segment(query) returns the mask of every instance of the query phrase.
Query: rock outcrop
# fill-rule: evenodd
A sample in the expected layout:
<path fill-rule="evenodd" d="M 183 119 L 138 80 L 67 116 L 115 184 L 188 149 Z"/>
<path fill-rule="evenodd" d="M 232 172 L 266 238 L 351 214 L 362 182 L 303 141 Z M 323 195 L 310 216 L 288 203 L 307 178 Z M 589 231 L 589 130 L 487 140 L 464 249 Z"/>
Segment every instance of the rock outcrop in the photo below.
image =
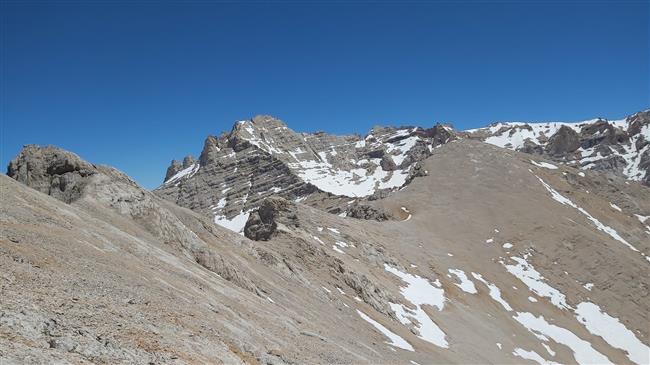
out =
<path fill-rule="evenodd" d="M 276 234 L 278 230 L 278 225 L 283 225 L 286 227 L 298 227 L 299 225 L 295 204 L 292 202 L 280 197 L 269 197 L 264 200 L 256 211 L 251 213 L 244 227 L 244 235 L 248 238 L 257 241 L 264 241 L 268 240 Z"/>
<path fill-rule="evenodd" d="M 7 175 L 18 181 L 46 194 L 53 196 L 68 203 L 79 198 L 90 177 L 98 172 L 97 168 L 91 164 L 84 161 L 75 154 L 52 146 L 44 147 L 33 145 L 26 145 L 17 157 L 8 164 Z"/>
<path fill-rule="evenodd" d="M 385 221 L 391 219 L 392 215 L 382 208 L 378 208 L 374 206 L 368 204 L 360 203 L 354 203 L 347 208 L 346 212 L 346 216 L 354 218 L 368 220 Z"/>
<path fill-rule="evenodd" d="M 579 134 L 573 129 L 566 126 L 561 126 L 559 130 L 555 134 L 551 136 L 545 148 L 546 152 L 552 156 L 562 157 L 569 153 L 573 153 L 581 146 Z"/>
<path fill-rule="evenodd" d="M 187 224 L 211 225 L 211 222 L 201 221 L 197 222 L 197 217 L 176 211 L 180 209 L 140 187 L 129 177 L 116 169 L 106 166 L 95 166 L 83 160 L 75 154 L 53 146 L 43 147 L 28 144 L 9 165 L 8 170 L 9 177 L 66 203 L 79 205 L 98 211 L 111 211 L 135 222 L 157 239 L 190 257 L 210 271 L 215 272 L 232 281 L 237 285 L 254 292 L 259 290 L 237 268 L 217 252 L 210 249 L 202 239 L 193 231 L 187 228 Z M 179 215 L 187 220 L 179 219 Z"/>

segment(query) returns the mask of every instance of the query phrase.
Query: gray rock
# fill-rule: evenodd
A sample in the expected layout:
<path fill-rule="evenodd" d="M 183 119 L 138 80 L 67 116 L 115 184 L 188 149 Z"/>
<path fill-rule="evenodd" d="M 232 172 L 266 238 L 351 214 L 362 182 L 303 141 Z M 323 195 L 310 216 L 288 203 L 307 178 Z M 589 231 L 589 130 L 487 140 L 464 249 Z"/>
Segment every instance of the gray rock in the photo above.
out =
<path fill-rule="evenodd" d="M 422 132 L 422 135 L 430 139 L 433 147 L 447 143 L 454 140 L 458 138 L 458 135 L 451 125 L 443 124 L 438 123 L 432 128 L 427 129 Z"/>
<path fill-rule="evenodd" d="M 548 142 L 546 145 L 546 152 L 553 156 L 563 156 L 569 153 L 576 151 L 580 146 L 580 139 L 578 133 L 574 130 L 566 126 L 561 126 L 559 130 L 555 134 L 549 138 Z"/>
<path fill-rule="evenodd" d="M 97 168 L 93 165 L 86 162 L 75 154 L 52 146 L 42 147 L 34 145 L 26 145 L 21 151 L 17 157 L 10 162 L 7 171 L 8 176 L 35 189 L 69 203 L 79 198 L 88 181 L 89 177 L 97 173 Z"/>
<path fill-rule="evenodd" d="M 519 151 L 531 154 L 537 154 L 541 155 L 545 152 L 543 147 L 542 146 L 532 142 L 528 140 L 524 141 L 523 147 Z"/>
<path fill-rule="evenodd" d="M 167 169 L 164 181 L 170 180 L 169 179 L 180 171 L 182 170 L 183 166 L 176 160 L 172 160 L 170 165 Z"/>
<path fill-rule="evenodd" d="M 256 241 L 267 241 L 277 233 L 278 224 L 283 224 L 289 227 L 295 227 L 299 226 L 298 218 L 296 214 L 296 207 L 294 203 L 280 197 L 269 197 L 263 201 L 257 211 L 253 212 L 249 217 L 244 228 L 244 233 L 246 237 Z"/>
<path fill-rule="evenodd" d="M 184 167 L 182 168 L 187 168 L 194 164 L 195 162 L 193 156 L 189 155 L 185 157 L 184 157 L 182 166 Z"/>
<path fill-rule="evenodd" d="M 385 171 L 393 171 L 397 169 L 397 166 L 393 160 L 389 155 L 384 155 L 381 159 L 380 164 L 381 168 Z"/>
<path fill-rule="evenodd" d="M 391 219 L 392 217 L 388 212 L 383 209 L 377 208 L 371 205 L 367 204 L 355 203 L 348 207 L 347 211 L 347 216 L 359 219 L 369 220 L 384 221 Z"/>

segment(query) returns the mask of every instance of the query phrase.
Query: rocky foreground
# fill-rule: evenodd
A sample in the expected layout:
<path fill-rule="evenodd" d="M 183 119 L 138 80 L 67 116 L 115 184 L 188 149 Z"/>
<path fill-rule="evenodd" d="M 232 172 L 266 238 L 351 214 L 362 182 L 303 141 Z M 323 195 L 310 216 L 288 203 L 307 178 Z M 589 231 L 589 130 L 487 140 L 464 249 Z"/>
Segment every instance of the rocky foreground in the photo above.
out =
<path fill-rule="evenodd" d="M 368 137 L 313 137 L 259 132 L 259 128 L 283 129 L 268 118 L 238 124 L 228 136 L 209 138 L 199 160 L 171 166 L 164 186 L 150 193 L 116 169 L 90 164 L 74 154 L 52 147 L 27 146 L 9 167 L 9 177 L 0 175 L 0 363 L 69 363 L 180 364 L 197 363 L 304 364 L 563 363 L 600 364 L 650 364 L 650 275 L 650 191 L 642 182 L 614 172 L 586 169 L 580 164 L 560 164 L 547 153 L 532 155 L 469 139 L 443 125 L 430 130 L 411 128 L 378 130 Z M 288 139 L 283 150 L 268 141 L 282 135 Z M 348 195 L 331 191 L 349 186 Z"/>

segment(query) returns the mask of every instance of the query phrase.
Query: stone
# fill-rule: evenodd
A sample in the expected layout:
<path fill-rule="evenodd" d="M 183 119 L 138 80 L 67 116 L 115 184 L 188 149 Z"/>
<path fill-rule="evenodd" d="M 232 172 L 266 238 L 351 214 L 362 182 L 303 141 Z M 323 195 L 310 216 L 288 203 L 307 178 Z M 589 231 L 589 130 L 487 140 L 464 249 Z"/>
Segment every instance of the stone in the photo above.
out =
<path fill-rule="evenodd" d="M 191 166 L 195 163 L 193 156 L 189 155 L 185 157 L 184 157 L 182 166 L 184 167 L 182 168 L 187 168 Z"/>
<path fill-rule="evenodd" d="M 565 126 L 561 126 L 559 130 L 555 134 L 549 138 L 548 142 L 545 148 L 547 153 L 554 156 L 562 156 L 575 151 L 580 147 L 580 139 L 578 133 L 573 129 L 569 127 Z"/>
<path fill-rule="evenodd" d="M 251 213 L 244 227 L 244 235 L 248 238 L 257 241 L 267 241 L 277 233 L 278 224 L 284 224 L 285 226 L 296 227 L 299 225 L 295 204 L 281 197 L 269 197 L 263 201 L 257 211 Z"/>
<path fill-rule="evenodd" d="M 385 171 L 393 171 L 397 169 L 397 166 L 393 160 L 390 155 L 384 155 L 381 159 L 380 164 L 381 168 Z"/>
<path fill-rule="evenodd" d="M 385 221 L 390 219 L 393 217 L 383 209 L 375 207 L 369 204 L 355 203 L 348 207 L 346 212 L 348 217 L 367 220 Z"/>
<path fill-rule="evenodd" d="M 42 147 L 34 145 L 26 145 L 21 151 L 17 157 L 9 163 L 7 171 L 8 176 L 35 189 L 69 203 L 79 198 L 90 177 L 97 173 L 97 168 L 93 165 L 86 162 L 75 154 L 52 146 Z"/>

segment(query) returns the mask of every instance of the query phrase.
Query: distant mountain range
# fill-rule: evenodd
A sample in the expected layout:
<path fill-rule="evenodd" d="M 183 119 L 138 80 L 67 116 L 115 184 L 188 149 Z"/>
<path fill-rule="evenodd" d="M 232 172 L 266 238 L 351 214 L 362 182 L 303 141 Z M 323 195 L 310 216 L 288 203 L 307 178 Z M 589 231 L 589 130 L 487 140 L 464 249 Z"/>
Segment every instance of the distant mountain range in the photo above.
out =
<path fill-rule="evenodd" d="M 350 208 L 357 212 L 357 207 L 341 203 L 340 197 L 357 198 L 357 201 L 378 199 L 407 185 L 413 178 L 425 175 L 420 162 L 432 155 L 435 148 L 462 138 L 477 139 L 497 146 L 544 157 L 565 165 L 585 170 L 601 171 L 650 185 L 650 110 L 631 115 L 624 120 L 610 121 L 598 119 L 575 123 L 554 122 L 548 123 L 496 123 L 488 127 L 460 132 L 447 125 L 437 125 L 428 129 L 417 127 L 376 127 L 367 136 L 336 136 L 321 132 L 311 134 L 294 132 L 281 121 L 269 116 L 260 116 L 236 123 L 230 133 L 224 133 L 218 137 L 208 136 L 198 162 L 191 156 L 185 157 L 182 164 L 174 160 L 168 169 L 164 183 L 154 191 L 157 195 L 215 219 L 216 223 L 238 232 L 242 231 L 250 212 L 256 209 L 261 201 L 270 196 L 279 196 L 323 209 L 331 213 L 347 215 Z"/>

